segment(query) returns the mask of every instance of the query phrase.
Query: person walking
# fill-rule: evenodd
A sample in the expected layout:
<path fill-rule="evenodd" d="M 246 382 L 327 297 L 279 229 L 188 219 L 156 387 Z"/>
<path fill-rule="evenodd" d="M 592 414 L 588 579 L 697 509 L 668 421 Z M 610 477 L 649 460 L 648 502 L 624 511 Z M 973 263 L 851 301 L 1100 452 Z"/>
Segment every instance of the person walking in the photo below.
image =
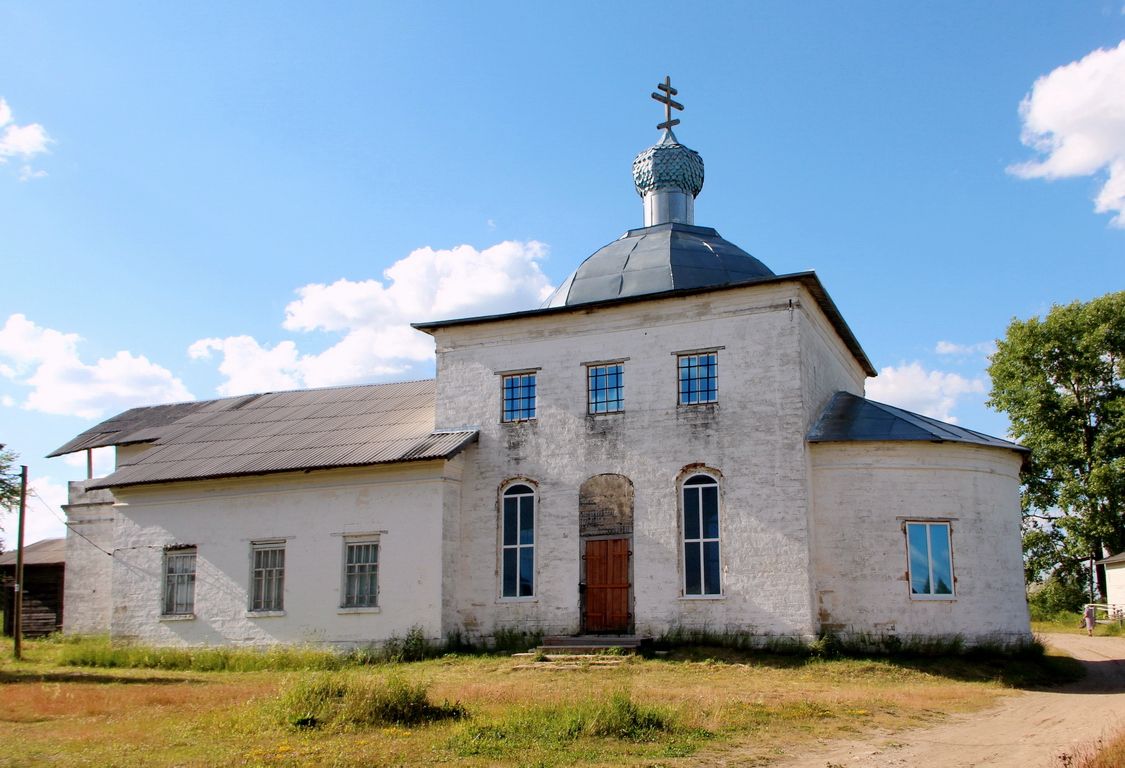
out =
<path fill-rule="evenodd" d="M 1083 624 L 1087 630 L 1088 636 L 1092 637 L 1096 621 L 1095 615 L 1096 613 L 1096 609 L 1094 604 L 1088 604 L 1083 615 Z"/>

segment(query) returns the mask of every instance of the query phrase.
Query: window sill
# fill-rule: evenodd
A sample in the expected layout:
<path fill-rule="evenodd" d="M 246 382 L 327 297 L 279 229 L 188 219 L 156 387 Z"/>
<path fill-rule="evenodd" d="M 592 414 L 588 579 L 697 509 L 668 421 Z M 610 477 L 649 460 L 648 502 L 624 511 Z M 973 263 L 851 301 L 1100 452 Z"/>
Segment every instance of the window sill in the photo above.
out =
<path fill-rule="evenodd" d="M 957 600 L 956 595 L 929 595 L 911 594 L 909 599 L 920 601 L 936 601 L 951 602 Z"/>
<path fill-rule="evenodd" d="M 158 620 L 162 622 L 185 621 L 195 620 L 197 616 L 193 613 L 188 614 L 161 614 Z"/>
<path fill-rule="evenodd" d="M 243 615 L 248 618 L 257 618 L 280 617 L 285 616 L 286 612 L 283 610 L 272 610 L 268 611 L 248 611 Z"/>
<path fill-rule="evenodd" d="M 721 594 L 716 595 L 682 595 L 677 599 L 684 601 L 711 601 L 724 600 L 726 596 Z"/>
<path fill-rule="evenodd" d="M 497 598 L 496 603 L 498 605 L 518 603 L 534 603 L 538 602 L 538 596 L 523 596 L 521 597 L 501 597 Z"/>
<path fill-rule="evenodd" d="M 378 606 L 356 606 L 354 607 L 340 607 L 336 610 L 339 615 L 359 614 L 374 614 L 381 613 L 381 608 Z"/>

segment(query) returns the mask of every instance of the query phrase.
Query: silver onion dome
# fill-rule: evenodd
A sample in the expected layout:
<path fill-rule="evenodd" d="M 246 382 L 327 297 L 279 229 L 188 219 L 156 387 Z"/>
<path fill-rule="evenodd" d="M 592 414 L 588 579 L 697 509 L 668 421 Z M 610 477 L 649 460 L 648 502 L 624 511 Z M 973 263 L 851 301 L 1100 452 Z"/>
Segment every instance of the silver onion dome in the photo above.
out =
<path fill-rule="evenodd" d="M 699 153 L 679 143 L 671 129 L 666 129 L 658 143 L 640 152 L 633 161 L 633 176 L 638 194 L 643 197 L 647 192 L 677 190 L 690 194 L 694 199 L 700 192 L 704 182 L 704 163 Z"/>
<path fill-rule="evenodd" d="M 667 127 L 657 143 L 639 153 L 633 161 L 633 177 L 637 191 L 644 201 L 644 226 L 651 226 L 666 223 L 694 224 L 694 200 L 701 190 L 704 182 L 704 163 L 699 153 L 679 143 L 671 129 Z"/>

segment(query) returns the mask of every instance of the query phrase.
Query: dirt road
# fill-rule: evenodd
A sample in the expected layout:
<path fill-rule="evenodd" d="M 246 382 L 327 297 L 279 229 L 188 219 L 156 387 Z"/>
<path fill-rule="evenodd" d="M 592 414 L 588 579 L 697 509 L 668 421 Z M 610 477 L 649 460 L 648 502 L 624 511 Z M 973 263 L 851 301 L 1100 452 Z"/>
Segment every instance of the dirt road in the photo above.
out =
<path fill-rule="evenodd" d="M 1083 662 L 1088 672 L 1085 680 L 1048 692 L 1020 692 L 1003 699 L 999 705 L 984 711 L 957 716 L 937 726 L 887 735 L 865 741 L 826 743 L 819 749 L 775 763 L 776 768 L 959 768 L 1054 768 L 1060 765 L 1059 754 L 1070 753 L 1077 747 L 1092 747 L 1099 738 L 1125 729 L 1125 637 L 1089 637 L 1077 633 L 1044 635 L 1044 641 Z"/>

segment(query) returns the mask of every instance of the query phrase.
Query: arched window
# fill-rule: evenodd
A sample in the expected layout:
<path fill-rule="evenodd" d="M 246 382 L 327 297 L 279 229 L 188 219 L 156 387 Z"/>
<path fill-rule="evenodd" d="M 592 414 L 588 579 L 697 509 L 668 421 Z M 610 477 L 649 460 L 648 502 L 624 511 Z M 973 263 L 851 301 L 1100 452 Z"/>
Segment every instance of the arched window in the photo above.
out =
<path fill-rule="evenodd" d="M 535 491 L 529 486 L 519 482 L 505 489 L 502 495 L 501 532 L 501 597 L 534 597 Z"/>
<path fill-rule="evenodd" d="M 716 479 L 710 475 L 695 474 L 682 482 L 684 593 L 689 596 L 716 596 L 721 594 L 720 563 L 719 487 Z"/>

